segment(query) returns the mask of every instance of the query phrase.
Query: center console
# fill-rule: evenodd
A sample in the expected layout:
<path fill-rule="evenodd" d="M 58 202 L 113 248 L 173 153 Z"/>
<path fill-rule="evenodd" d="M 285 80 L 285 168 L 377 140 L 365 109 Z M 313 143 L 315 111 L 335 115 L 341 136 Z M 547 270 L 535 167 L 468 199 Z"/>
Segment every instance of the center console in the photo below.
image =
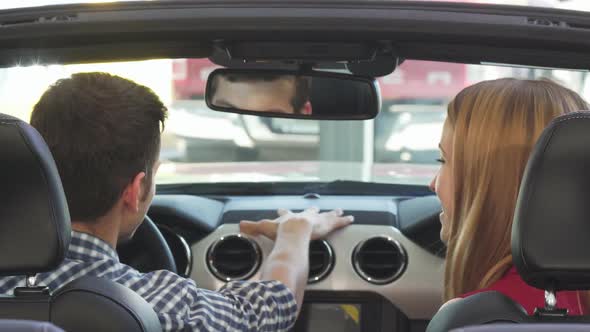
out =
<path fill-rule="evenodd" d="M 424 331 L 427 323 L 423 321 L 415 322 L 408 320 L 406 316 L 383 296 L 372 292 L 344 292 L 322 291 L 306 291 L 304 302 L 299 318 L 292 332 L 334 331 L 349 332 L 364 332 L 368 331 L 375 332 L 385 331 L 389 332 L 406 331 Z"/>

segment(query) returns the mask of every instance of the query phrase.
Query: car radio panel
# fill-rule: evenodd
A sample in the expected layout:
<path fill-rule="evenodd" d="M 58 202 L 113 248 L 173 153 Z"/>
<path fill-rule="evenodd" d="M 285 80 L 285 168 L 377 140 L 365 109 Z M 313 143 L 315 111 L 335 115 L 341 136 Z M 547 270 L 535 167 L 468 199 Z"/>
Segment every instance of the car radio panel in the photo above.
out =
<path fill-rule="evenodd" d="M 356 292 L 312 291 L 306 291 L 302 311 L 292 332 L 330 331 L 353 332 L 360 332 L 369 331 L 374 332 L 385 331 L 390 332 L 405 331 L 409 323 L 408 319 L 403 313 L 384 297 L 376 293 L 360 291 Z"/>

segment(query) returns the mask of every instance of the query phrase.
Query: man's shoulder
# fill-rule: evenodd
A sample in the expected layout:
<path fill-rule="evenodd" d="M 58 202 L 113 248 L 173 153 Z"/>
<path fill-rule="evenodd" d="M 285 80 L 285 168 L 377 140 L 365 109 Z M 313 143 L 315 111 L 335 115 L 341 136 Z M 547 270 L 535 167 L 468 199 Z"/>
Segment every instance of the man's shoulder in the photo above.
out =
<path fill-rule="evenodd" d="M 159 270 L 142 273 L 134 269 L 142 278 L 157 279 L 162 279 L 166 280 L 170 282 L 183 282 L 194 283 L 194 280 L 181 276 L 174 272 L 167 270 Z"/>
<path fill-rule="evenodd" d="M 171 271 L 165 270 L 159 270 L 147 272 L 141 272 L 125 264 L 122 264 L 120 275 L 114 280 L 133 289 L 142 289 L 147 287 L 162 288 L 163 284 L 169 287 L 187 287 L 196 286 L 193 280 L 183 277 Z"/>

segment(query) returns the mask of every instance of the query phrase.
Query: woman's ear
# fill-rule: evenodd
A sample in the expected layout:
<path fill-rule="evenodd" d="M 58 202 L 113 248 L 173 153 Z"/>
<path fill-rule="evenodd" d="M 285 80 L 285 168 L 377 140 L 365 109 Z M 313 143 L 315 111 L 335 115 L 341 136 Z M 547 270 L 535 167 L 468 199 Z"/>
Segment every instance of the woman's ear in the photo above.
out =
<path fill-rule="evenodd" d="M 139 212 L 140 201 L 143 195 L 144 188 L 143 184 L 146 174 L 145 172 L 139 172 L 127 186 L 124 191 L 123 195 L 123 199 L 124 205 L 130 209 L 134 212 Z"/>

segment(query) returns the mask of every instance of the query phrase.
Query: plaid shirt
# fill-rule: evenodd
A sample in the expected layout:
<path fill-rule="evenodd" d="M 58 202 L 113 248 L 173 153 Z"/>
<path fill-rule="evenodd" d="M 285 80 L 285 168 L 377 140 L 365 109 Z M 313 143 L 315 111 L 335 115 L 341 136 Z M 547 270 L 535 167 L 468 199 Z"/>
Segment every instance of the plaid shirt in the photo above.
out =
<path fill-rule="evenodd" d="M 47 286 L 53 291 L 77 278 L 84 276 L 96 276 L 112 280 L 133 290 L 153 306 L 165 331 L 193 330 L 200 331 L 286 331 L 292 327 L 296 319 L 297 306 L 293 294 L 288 288 L 278 281 L 264 281 L 256 282 L 240 281 L 230 282 L 216 292 L 198 288 L 193 280 L 184 278 L 165 270 L 156 271 L 144 274 L 120 262 L 116 251 L 105 242 L 86 233 L 72 232 L 72 238 L 66 258 L 59 268 L 52 272 L 37 274 L 37 284 Z M 0 277 L 0 295 L 11 295 L 14 288 L 25 286 L 25 277 Z"/>

